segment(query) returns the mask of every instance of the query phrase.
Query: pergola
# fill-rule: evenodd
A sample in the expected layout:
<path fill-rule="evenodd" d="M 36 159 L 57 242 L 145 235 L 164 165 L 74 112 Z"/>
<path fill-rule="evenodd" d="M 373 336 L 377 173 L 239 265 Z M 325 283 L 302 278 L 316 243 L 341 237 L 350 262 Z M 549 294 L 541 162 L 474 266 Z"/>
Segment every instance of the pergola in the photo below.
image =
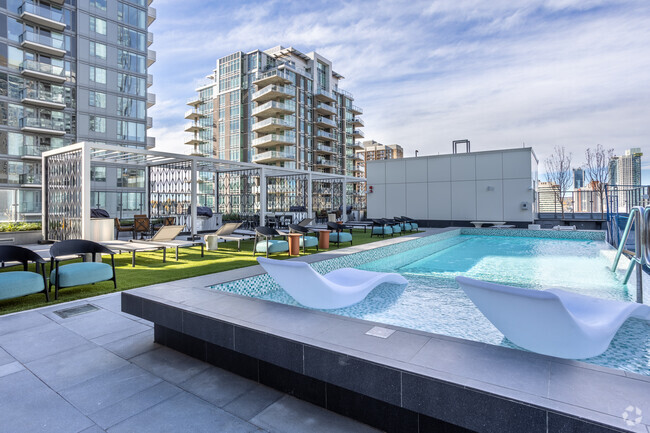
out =
<path fill-rule="evenodd" d="M 314 199 L 321 202 L 321 208 L 333 209 L 340 204 L 344 221 L 348 205 L 363 206 L 358 194 L 347 185 L 366 182 L 364 178 L 217 159 L 210 157 L 187 155 L 95 143 L 82 142 L 43 153 L 43 239 L 56 240 L 80 238 L 91 239 L 91 167 L 98 165 L 110 167 L 145 169 L 145 196 L 150 217 L 175 216 L 178 223 L 186 225 L 193 236 L 197 231 L 197 209 L 199 197 L 209 195 L 199 191 L 199 185 L 212 182 L 214 186 L 210 194 L 214 194 L 215 212 L 237 209 L 237 213 L 256 214 L 263 225 L 267 212 L 287 211 L 296 206 L 305 209 L 308 217 L 313 217 Z"/>

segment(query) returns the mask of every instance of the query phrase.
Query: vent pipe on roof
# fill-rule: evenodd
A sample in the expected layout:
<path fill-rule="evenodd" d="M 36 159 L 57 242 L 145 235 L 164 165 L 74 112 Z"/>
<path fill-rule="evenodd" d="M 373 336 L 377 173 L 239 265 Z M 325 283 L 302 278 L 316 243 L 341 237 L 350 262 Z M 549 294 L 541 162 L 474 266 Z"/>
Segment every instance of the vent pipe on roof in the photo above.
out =
<path fill-rule="evenodd" d="M 464 143 L 466 147 L 466 153 L 470 153 L 470 141 L 466 139 L 462 140 L 455 140 L 452 142 L 453 150 L 453 154 L 457 154 L 458 152 L 457 146 L 458 144 L 462 144 Z"/>

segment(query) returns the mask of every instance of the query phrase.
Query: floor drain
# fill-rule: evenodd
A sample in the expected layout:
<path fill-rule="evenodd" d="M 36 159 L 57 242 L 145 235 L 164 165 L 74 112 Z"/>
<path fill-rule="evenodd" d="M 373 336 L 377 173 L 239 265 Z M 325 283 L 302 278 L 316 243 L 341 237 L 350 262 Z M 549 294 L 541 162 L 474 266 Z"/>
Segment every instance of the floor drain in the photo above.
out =
<path fill-rule="evenodd" d="M 367 332 L 364 334 L 381 338 L 387 338 L 395 332 L 394 330 L 386 328 L 375 326 Z"/>
<path fill-rule="evenodd" d="M 60 310 L 54 311 L 55 314 L 64 319 L 99 310 L 100 309 L 90 304 L 85 304 L 79 306 Z"/>

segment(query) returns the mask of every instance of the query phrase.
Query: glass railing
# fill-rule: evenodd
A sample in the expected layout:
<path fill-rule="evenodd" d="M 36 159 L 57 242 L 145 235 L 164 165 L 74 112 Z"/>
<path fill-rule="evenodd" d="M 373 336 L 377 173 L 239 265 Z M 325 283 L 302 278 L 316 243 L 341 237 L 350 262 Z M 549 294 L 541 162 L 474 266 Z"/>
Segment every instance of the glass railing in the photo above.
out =
<path fill-rule="evenodd" d="M 252 131 L 266 126 L 272 125 L 283 126 L 289 128 L 295 128 L 295 119 L 286 119 L 271 118 L 252 124 Z"/>
<path fill-rule="evenodd" d="M 30 145 L 23 145 L 21 151 L 21 156 L 41 156 L 43 150 L 40 146 Z"/>
<path fill-rule="evenodd" d="M 331 105 L 323 103 L 317 103 L 316 106 L 317 109 L 322 109 L 328 111 L 332 113 L 336 113 L 336 109 Z"/>
<path fill-rule="evenodd" d="M 351 105 L 349 108 L 350 110 L 355 112 L 359 114 L 363 114 L 363 110 L 359 107 L 355 105 Z"/>
<path fill-rule="evenodd" d="M 335 161 L 323 158 L 317 158 L 316 160 L 316 164 L 321 165 L 333 167 L 337 166 L 336 161 Z"/>
<path fill-rule="evenodd" d="M 284 152 L 276 151 L 266 151 L 253 156 L 253 163 L 261 160 L 274 159 L 295 159 L 295 153 Z"/>
<path fill-rule="evenodd" d="M 315 93 L 317 94 L 315 95 L 321 95 L 333 100 L 336 100 L 336 98 L 334 94 L 323 89 L 318 88 Z"/>
<path fill-rule="evenodd" d="M 291 144 L 295 143 L 295 138 L 291 136 L 287 136 L 276 134 L 269 134 L 262 137 L 257 138 L 253 140 L 253 145 L 262 145 L 266 143 L 272 142 L 291 143 Z"/>
<path fill-rule="evenodd" d="M 252 115 L 256 115 L 262 112 L 272 108 L 288 111 L 295 111 L 296 105 L 294 101 L 288 101 L 283 103 L 275 101 L 269 101 L 253 109 Z"/>
<path fill-rule="evenodd" d="M 317 118 L 317 122 L 329 125 L 330 126 L 336 128 L 337 126 L 336 122 L 335 121 L 325 117 L 320 116 L 318 117 Z"/>
<path fill-rule="evenodd" d="M 64 104 L 64 95 L 63 91 L 58 92 L 54 91 L 48 91 L 33 89 L 28 89 L 26 88 L 21 90 L 20 95 L 21 99 L 29 99 L 60 104 Z"/>
<path fill-rule="evenodd" d="M 41 177 L 40 175 L 28 174 L 20 174 L 19 177 L 19 183 L 25 185 L 40 185 L 41 183 Z"/>
<path fill-rule="evenodd" d="M 32 60 L 26 60 L 21 63 L 20 70 L 26 70 L 33 71 L 41 73 L 63 77 L 65 72 L 63 67 L 42 63 Z"/>
<path fill-rule="evenodd" d="M 51 119 L 46 119 L 34 117 L 24 117 L 20 119 L 19 124 L 20 128 L 35 128 L 51 130 L 56 131 L 65 132 L 65 123 L 63 120 Z"/>
<path fill-rule="evenodd" d="M 204 117 L 203 116 L 200 112 L 193 110 L 189 110 L 185 112 L 184 117 L 187 117 L 193 114 L 195 114 L 200 117 Z"/>
<path fill-rule="evenodd" d="M 19 38 L 19 43 L 28 42 L 36 43 L 38 44 L 61 50 L 65 50 L 64 39 L 55 39 L 49 36 L 33 33 L 35 32 L 25 31 Z"/>
<path fill-rule="evenodd" d="M 336 135 L 322 130 L 318 130 L 317 132 L 317 136 L 327 138 L 332 140 L 336 140 L 337 139 Z"/>
<path fill-rule="evenodd" d="M 343 95 L 349 99 L 352 100 L 354 99 L 352 94 L 349 92 L 343 89 L 339 88 L 335 88 L 334 91 L 338 93 Z"/>
<path fill-rule="evenodd" d="M 356 117 L 352 119 L 351 123 L 360 125 L 361 126 L 365 126 L 365 125 L 364 121 L 360 118 L 358 117 Z"/>
<path fill-rule="evenodd" d="M 41 213 L 42 211 L 42 203 L 39 201 L 34 202 L 30 201 L 25 201 L 20 203 L 19 213 Z"/>
<path fill-rule="evenodd" d="M 64 19 L 62 10 L 51 9 L 42 5 L 38 5 L 31 2 L 25 2 L 19 7 L 18 12 L 20 16 L 24 13 L 29 13 L 34 14 L 47 19 L 61 23 L 63 23 Z"/>
<path fill-rule="evenodd" d="M 364 135 L 363 131 L 359 130 L 354 130 L 353 132 L 353 136 L 354 135 L 361 137 L 365 137 L 365 133 Z"/>
<path fill-rule="evenodd" d="M 288 73 L 285 72 L 281 70 L 275 69 L 270 71 L 262 73 L 258 73 L 257 76 L 254 81 L 258 81 L 263 79 L 270 78 L 276 76 L 284 79 L 291 82 L 291 78 Z"/>
<path fill-rule="evenodd" d="M 268 93 L 273 92 L 283 93 L 283 94 L 291 97 L 295 96 L 295 87 L 291 85 L 284 86 L 273 85 L 267 86 L 260 90 L 252 94 L 252 99 L 256 99 Z"/>
<path fill-rule="evenodd" d="M 186 103 L 189 105 L 193 105 L 201 102 L 201 98 L 197 95 L 189 98 L 188 98 Z"/>
<path fill-rule="evenodd" d="M 316 149 L 324 152 L 335 153 L 334 148 L 331 146 L 326 145 L 322 144 L 317 144 L 315 147 Z"/>

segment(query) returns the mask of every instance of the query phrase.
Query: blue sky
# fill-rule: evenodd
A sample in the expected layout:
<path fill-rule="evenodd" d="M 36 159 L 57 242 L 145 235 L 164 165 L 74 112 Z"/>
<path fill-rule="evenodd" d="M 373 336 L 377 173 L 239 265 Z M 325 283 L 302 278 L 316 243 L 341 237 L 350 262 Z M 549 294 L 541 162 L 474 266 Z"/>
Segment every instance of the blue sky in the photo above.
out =
<path fill-rule="evenodd" d="M 339 86 L 355 94 L 355 104 L 364 108 L 365 136 L 385 144 L 398 143 L 404 147 L 406 156 L 413 156 L 416 149 L 423 155 L 450 153 L 452 140 L 469 138 L 475 151 L 526 146 L 532 146 L 540 160 L 540 171 L 544 171 L 543 161 L 556 144 L 571 150 L 575 166 L 584 163 L 584 150 L 599 143 L 619 154 L 629 147 L 641 147 L 645 154 L 643 159 L 644 183 L 650 184 L 650 2 L 646 0 L 615 1 L 593 0 L 542 0 L 340 1 L 240 1 L 154 0 L 158 18 L 150 28 L 154 35 L 153 49 L 157 51 L 157 61 L 151 68 L 155 85 L 149 90 L 157 94 L 157 105 L 149 111 L 155 122 L 150 134 L 156 137 L 158 150 L 186 152 L 183 140 L 185 101 L 195 94 L 194 89 L 214 68 L 218 58 L 236 51 L 270 48 L 277 45 L 292 46 L 304 52 L 316 51 L 333 61 L 334 69 L 346 77 Z"/>

